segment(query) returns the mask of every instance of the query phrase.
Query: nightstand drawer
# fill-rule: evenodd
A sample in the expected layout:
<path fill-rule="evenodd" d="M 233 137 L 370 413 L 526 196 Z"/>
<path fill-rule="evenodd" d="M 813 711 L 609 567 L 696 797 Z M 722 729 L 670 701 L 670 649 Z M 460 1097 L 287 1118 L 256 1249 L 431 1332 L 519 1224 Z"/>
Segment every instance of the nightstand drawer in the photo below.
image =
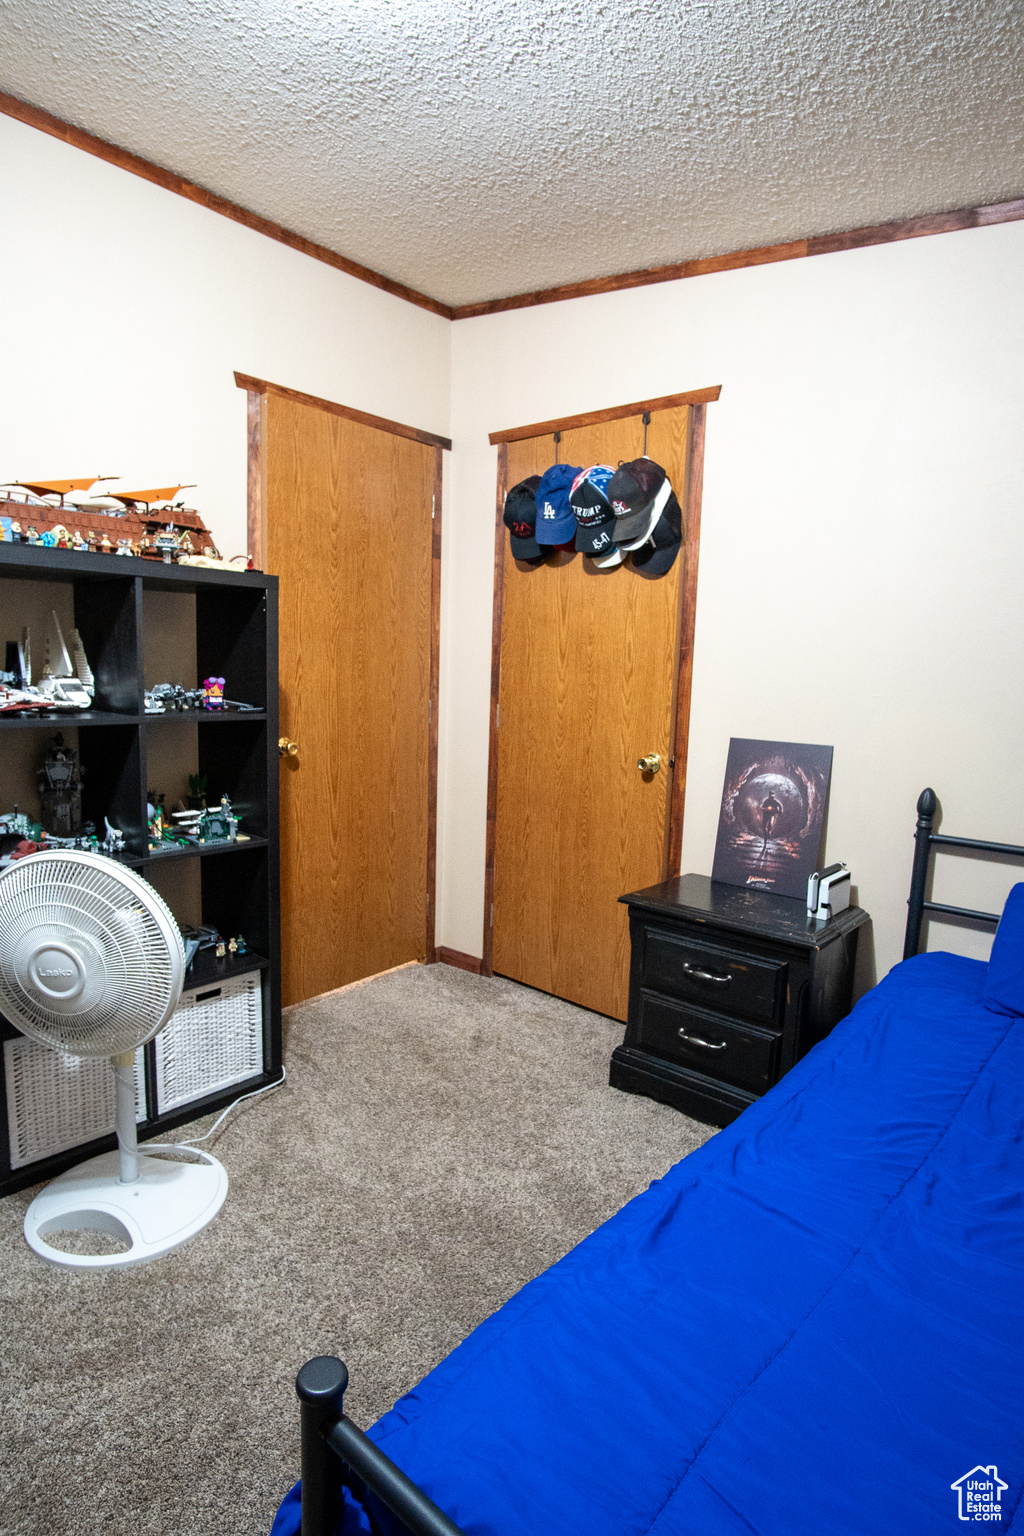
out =
<path fill-rule="evenodd" d="M 651 927 L 646 930 L 641 985 L 688 1002 L 769 1022 L 781 1014 L 787 963 L 760 959 Z"/>
<path fill-rule="evenodd" d="M 778 1035 L 758 1028 L 727 1020 L 705 1011 L 679 1005 L 671 1000 L 642 991 L 637 1046 L 655 1055 L 690 1067 L 710 1077 L 763 1094 L 776 1081 L 780 1039 Z"/>

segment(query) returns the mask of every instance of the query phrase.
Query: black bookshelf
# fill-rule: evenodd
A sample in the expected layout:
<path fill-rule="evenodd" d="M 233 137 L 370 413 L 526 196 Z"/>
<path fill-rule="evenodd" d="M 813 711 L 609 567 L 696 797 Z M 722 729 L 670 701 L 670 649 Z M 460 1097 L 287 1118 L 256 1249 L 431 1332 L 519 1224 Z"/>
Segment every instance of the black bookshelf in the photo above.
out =
<path fill-rule="evenodd" d="M 93 710 L 42 717 L 0 717 L 0 813 L 11 810 L 15 758 L 23 781 L 25 754 L 35 750 L 40 764 L 49 739 L 60 731 L 76 745 L 83 774 L 83 817 L 101 828 L 106 814 L 127 836 L 122 862 L 136 869 L 176 906 L 161 883 L 164 867 L 172 881 L 186 880 L 193 914 L 225 935 L 244 933 L 248 952 L 218 961 L 212 951 L 200 951 L 186 977 L 186 992 L 254 972 L 261 977 L 265 1070 L 247 1081 L 139 1123 L 139 1138 L 158 1138 L 200 1115 L 218 1110 L 243 1093 L 280 1079 L 281 1072 L 278 797 L 277 578 L 254 572 L 209 570 L 141 560 L 0 542 L 0 640 L 17 638 L 31 608 L 34 676 L 40 674 L 44 637 L 29 583 L 55 583 L 56 602 L 79 630 L 97 684 Z M 151 853 L 145 806 L 156 764 L 174 763 L 180 742 L 180 759 L 206 776 L 209 802 L 228 794 L 248 841 Z M 194 655 L 195 677 L 183 680 L 193 687 L 208 675 L 224 676 L 226 697 L 256 706 L 246 711 L 187 711 L 148 716 L 144 709 L 146 657 L 154 649 L 146 626 L 160 603 L 161 638 L 169 659 Z M 0 1091 L 0 1195 L 43 1181 L 85 1158 L 117 1145 L 113 1134 L 12 1171 L 5 1083 Z M 155 1081 L 152 1044 L 147 1048 L 147 1082 Z M 19 1033 L 0 1016 L 0 1039 Z"/>

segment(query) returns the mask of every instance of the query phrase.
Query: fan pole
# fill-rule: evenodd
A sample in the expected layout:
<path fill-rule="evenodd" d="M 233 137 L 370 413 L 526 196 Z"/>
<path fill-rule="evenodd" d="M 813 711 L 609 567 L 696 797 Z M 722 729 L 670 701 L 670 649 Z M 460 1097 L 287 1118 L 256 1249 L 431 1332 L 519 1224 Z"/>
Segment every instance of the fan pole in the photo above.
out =
<path fill-rule="evenodd" d="M 131 1051 L 112 1056 L 111 1063 L 115 1075 L 116 1093 L 115 1125 L 120 1155 L 120 1183 L 125 1184 L 135 1183 L 139 1178 L 136 1115 L 135 1052 Z"/>

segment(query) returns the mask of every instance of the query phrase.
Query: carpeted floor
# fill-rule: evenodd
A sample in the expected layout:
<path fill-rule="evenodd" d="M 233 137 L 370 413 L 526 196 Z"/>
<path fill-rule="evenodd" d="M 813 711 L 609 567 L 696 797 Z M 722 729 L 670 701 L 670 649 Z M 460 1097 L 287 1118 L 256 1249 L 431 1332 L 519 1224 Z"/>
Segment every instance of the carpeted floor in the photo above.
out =
<path fill-rule="evenodd" d="M 227 1203 L 215 1222 L 189 1246 L 150 1266 L 119 1273 L 76 1274 L 44 1266 L 24 1244 L 20 1225 L 33 1191 L 0 1200 L 0 1340 L 3 1382 L 0 1436 L 0 1530 L 15 1536 L 266 1536 L 277 1503 L 298 1474 L 294 1373 L 311 1354 L 339 1353 L 349 1364 L 352 1385 L 345 1404 L 355 1421 L 367 1426 L 492 1311 L 710 1133 L 669 1108 L 608 1088 L 606 1068 L 622 1026 L 529 989 L 438 965 L 403 969 L 295 1008 L 286 1015 L 287 1086 L 238 1110 L 214 1144 L 232 1179 Z"/>

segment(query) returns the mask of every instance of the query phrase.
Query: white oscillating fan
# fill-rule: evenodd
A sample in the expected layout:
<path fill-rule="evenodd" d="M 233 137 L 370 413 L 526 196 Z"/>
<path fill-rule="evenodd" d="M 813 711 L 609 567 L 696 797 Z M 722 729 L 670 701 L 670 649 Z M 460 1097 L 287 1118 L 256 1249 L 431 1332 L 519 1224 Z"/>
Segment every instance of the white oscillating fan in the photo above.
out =
<path fill-rule="evenodd" d="M 116 1129 L 120 1151 L 94 1157 L 58 1177 L 31 1203 L 23 1224 L 27 1241 L 36 1252 L 54 1264 L 88 1268 L 124 1267 L 151 1261 L 192 1238 L 217 1214 L 227 1194 L 228 1178 L 218 1159 L 193 1149 L 151 1145 L 151 1152 L 177 1153 L 189 1161 L 139 1154 L 135 1118 L 135 1051 L 168 1024 L 180 998 L 185 970 L 183 945 L 174 918 L 155 890 L 136 873 L 103 856 L 74 850 L 31 854 L 0 871 L 0 1010 L 23 1034 L 54 1049 L 77 1057 L 110 1057 L 116 1081 Z M 60 1231 L 102 1231 L 131 1244 L 129 1251 L 98 1255 L 64 1253 L 45 1240 Z"/>

